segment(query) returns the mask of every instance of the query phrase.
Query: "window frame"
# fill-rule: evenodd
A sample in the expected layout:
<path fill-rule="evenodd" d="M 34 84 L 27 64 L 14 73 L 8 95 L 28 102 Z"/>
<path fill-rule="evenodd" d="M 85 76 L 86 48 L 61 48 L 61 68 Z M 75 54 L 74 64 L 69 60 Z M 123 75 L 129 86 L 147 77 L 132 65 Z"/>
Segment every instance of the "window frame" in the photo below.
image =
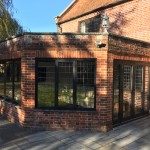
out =
<path fill-rule="evenodd" d="M 117 75 L 114 68 L 118 65 L 119 66 L 119 70 L 120 76 L 119 75 L 120 84 L 118 86 L 120 87 L 118 87 L 120 91 L 119 92 L 119 99 L 120 105 L 119 103 L 120 110 L 120 114 L 118 114 L 118 121 L 114 120 L 114 104 L 115 94 L 114 96 L 115 90 L 115 86 L 116 78 L 113 78 L 113 90 L 112 111 L 112 118 L 114 126 L 115 126 L 120 123 L 122 123 L 126 121 L 128 121 L 128 119 L 137 119 L 135 118 L 140 117 L 146 115 L 148 112 L 148 110 L 150 107 L 149 103 L 150 99 L 150 90 L 149 92 L 150 86 L 150 63 L 148 62 L 141 61 L 127 60 L 114 59 L 113 68 L 113 76 Z M 121 108 L 123 105 L 123 82 L 121 82 L 123 79 L 123 66 L 125 65 L 129 65 L 133 67 L 131 68 L 134 68 L 133 72 L 133 76 L 131 80 L 133 80 L 130 82 L 134 83 L 134 84 L 132 84 L 134 90 L 133 91 L 135 92 L 135 70 L 136 70 L 135 67 L 142 67 L 143 74 L 142 79 L 143 77 L 143 83 L 141 88 L 142 94 L 142 103 L 141 103 L 143 111 L 142 112 L 140 115 L 137 115 L 135 112 L 135 110 L 133 110 L 135 106 L 134 104 L 135 98 L 134 100 L 135 93 L 134 93 L 132 91 L 131 98 L 132 104 L 133 104 L 131 112 L 131 118 L 128 118 L 125 120 L 124 121 L 122 117 L 123 111 Z M 148 89 L 147 96 L 145 94 L 146 90 L 145 89 L 145 75 L 146 67 L 148 67 L 147 78 L 148 76 L 147 83 L 147 87 Z M 147 110 L 145 110 L 145 102 L 146 100 L 148 104 L 147 105 Z M 147 101 L 146 98 L 146 96 L 147 97 Z"/>
<path fill-rule="evenodd" d="M 100 32 L 100 29 L 102 20 L 100 15 L 97 16 L 83 20 L 79 21 L 78 24 L 78 31 L 79 33 L 89 33 Z M 99 30 L 97 31 L 93 30 L 93 28 L 97 27 L 98 26 L 99 26 Z M 92 31 L 88 28 L 91 27 L 87 24 L 93 24 L 92 29 Z M 82 32 L 81 27 L 82 29 L 82 25 L 84 22 L 84 27 L 83 32 Z M 98 25 L 96 25 L 97 23 L 98 18 L 100 22 Z"/>
<path fill-rule="evenodd" d="M 63 59 L 55 58 L 57 59 L 45 58 L 36 58 L 35 61 L 35 93 L 35 107 L 36 109 L 40 109 L 57 110 L 84 110 L 82 111 L 89 110 L 87 111 L 92 110 L 90 111 L 96 110 L 96 60 L 95 58 L 89 59 L 90 58 L 79 59 L 73 58 L 75 59 Z M 94 63 L 94 86 L 93 84 L 94 92 L 94 107 L 92 108 L 78 108 L 76 107 L 77 97 L 77 61 L 81 61 L 85 62 L 85 61 L 89 62 L 89 61 Z M 54 62 L 55 64 L 55 84 L 54 82 L 55 88 L 54 86 L 55 92 L 55 99 L 54 97 L 55 106 L 53 107 L 42 107 L 38 106 L 38 63 L 41 62 Z M 72 62 L 73 64 L 73 107 L 66 107 L 58 106 L 58 94 L 59 86 L 58 88 L 59 83 L 58 76 L 59 78 L 58 63 L 61 62 Z"/>
<path fill-rule="evenodd" d="M 12 103 L 17 105 L 21 105 L 21 100 L 20 98 L 20 103 L 17 103 L 16 99 L 15 101 L 15 71 L 14 73 L 15 69 L 15 63 L 18 61 L 20 61 L 20 83 L 21 81 L 21 58 L 16 58 L 18 59 L 10 59 L 2 60 L 1 59 L 0 64 L 4 64 L 4 82 L 3 80 L 4 86 L 4 91 L 3 89 L 4 93 L 4 96 L 1 96 L 1 98 L 5 98 L 3 99 L 9 102 L 13 102 Z M 12 71 L 13 69 L 12 74 L 12 84 L 11 88 L 12 92 L 12 98 L 8 98 L 6 92 L 7 86 L 6 85 L 7 79 L 6 81 L 7 75 L 6 76 L 7 73 L 6 68 L 6 64 L 7 62 L 11 62 L 12 64 Z M 20 85 L 20 92 L 21 90 L 21 83 Z M 21 92 L 20 95 L 21 97 Z"/>

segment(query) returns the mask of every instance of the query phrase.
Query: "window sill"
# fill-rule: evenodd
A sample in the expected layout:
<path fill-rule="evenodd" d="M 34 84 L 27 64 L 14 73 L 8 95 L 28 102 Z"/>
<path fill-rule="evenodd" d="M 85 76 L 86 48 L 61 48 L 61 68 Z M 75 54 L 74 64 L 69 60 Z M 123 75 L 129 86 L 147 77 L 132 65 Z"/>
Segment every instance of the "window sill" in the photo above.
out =
<path fill-rule="evenodd" d="M 64 113 L 68 112 L 77 113 L 96 113 L 98 112 L 94 109 L 81 109 L 83 110 L 75 109 L 45 109 L 39 108 L 35 108 L 34 112 L 35 111 L 39 111 L 46 112 L 53 112 Z"/>

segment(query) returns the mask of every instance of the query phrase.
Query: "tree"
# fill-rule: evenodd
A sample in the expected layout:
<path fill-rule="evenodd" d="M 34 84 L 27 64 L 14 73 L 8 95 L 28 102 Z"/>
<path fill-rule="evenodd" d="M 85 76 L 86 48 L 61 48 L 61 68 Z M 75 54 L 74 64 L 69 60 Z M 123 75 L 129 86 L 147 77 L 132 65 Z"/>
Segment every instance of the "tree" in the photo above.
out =
<path fill-rule="evenodd" d="M 17 20 L 13 18 L 12 8 L 13 10 L 12 0 L 0 0 L 0 40 L 2 40 L 13 35 L 19 34 L 23 32 L 23 29 L 21 25 L 19 24 Z"/>

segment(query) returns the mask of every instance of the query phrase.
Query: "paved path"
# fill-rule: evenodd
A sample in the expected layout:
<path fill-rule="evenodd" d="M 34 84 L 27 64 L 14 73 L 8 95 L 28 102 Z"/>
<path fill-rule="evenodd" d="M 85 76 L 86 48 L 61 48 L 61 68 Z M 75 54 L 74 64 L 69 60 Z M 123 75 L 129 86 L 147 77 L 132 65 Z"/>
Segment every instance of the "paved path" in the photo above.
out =
<path fill-rule="evenodd" d="M 0 150 L 150 150 L 150 116 L 143 118 L 115 128 L 111 131 L 107 133 L 96 132 L 84 131 L 39 131 L 17 127 L 16 125 L 9 122 L 5 119 L 2 117 L 0 117 Z"/>

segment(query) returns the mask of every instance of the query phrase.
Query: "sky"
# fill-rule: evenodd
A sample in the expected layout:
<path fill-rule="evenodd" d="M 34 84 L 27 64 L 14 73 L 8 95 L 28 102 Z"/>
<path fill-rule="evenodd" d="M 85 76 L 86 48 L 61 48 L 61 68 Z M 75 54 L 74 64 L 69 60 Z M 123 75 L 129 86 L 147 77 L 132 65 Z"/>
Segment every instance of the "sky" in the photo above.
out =
<path fill-rule="evenodd" d="M 65 9 L 73 0 L 13 0 L 14 10 L 14 18 L 18 19 L 17 20 L 23 27 L 27 32 L 56 32 L 55 16 L 57 16 L 61 14 Z"/>

